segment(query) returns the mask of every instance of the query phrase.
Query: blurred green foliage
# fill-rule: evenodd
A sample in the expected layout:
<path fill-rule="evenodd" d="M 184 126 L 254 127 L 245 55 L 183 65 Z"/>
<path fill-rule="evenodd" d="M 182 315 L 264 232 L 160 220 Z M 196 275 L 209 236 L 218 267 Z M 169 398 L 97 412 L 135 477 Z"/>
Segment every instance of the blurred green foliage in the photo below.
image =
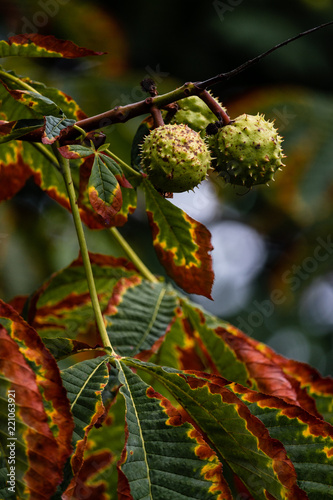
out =
<path fill-rule="evenodd" d="M 309 362 L 325 373 L 332 373 L 333 348 L 333 257 L 330 243 L 333 238 L 332 215 L 333 169 L 333 89 L 332 56 L 333 27 L 329 27 L 283 48 L 235 78 L 212 89 L 234 117 L 245 112 L 253 114 L 259 112 L 274 120 L 285 140 L 286 168 L 277 175 L 275 186 L 256 188 L 249 192 L 224 185 L 219 178 L 214 177 L 204 206 L 218 205 L 213 214 L 202 222 L 222 233 L 227 223 L 234 223 L 235 231 L 243 225 L 251 229 L 264 246 L 263 254 L 257 255 L 256 272 L 251 272 L 245 285 L 236 272 L 244 272 L 244 261 L 251 251 L 246 235 L 238 240 L 243 251 L 233 273 L 228 275 L 234 286 L 234 308 L 224 308 L 228 294 L 227 286 L 215 296 L 214 311 L 255 337 L 271 345 L 284 355 Z M 231 69 L 297 33 L 333 19 L 333 0 L 280 0 L 249 2 L 240 0 L 182 3 L 175 1 L 136 3 L 68 0 L 35 1 L 3 0 L 0 6 L 0 34 L 2 39 L 25 31 L 51 34 L 89 48 L 109 52 L 105 56 L 74 61 L 62 60 L 28 60 L 13 58 L 0 62 L 7 68 L 60 89 L 72 96 L 89 116 L 119 105 L 137 101 L 145 97 L 140 88 L 140 81 L 147 76 L 154 78 L 161 94 L 188 81 L 202 80 Z M 29 294 L 54 271 L 70 263 L 77 255 L 78 249 L 70 215 L 29 182 L 12 201 L 0 205 L 0 296 L 6 300 L 21 294 Z M 154 253 L 142 205 L 121 232 L 154 273 L 163 273 Z M 131 142 L 141 118 L 105 130 L 113 151 L 126 161 L 130 160 Z M 112 242 L 109 233 L 86 231 L 90 251 L 119 255 L 120 251 Z M 217 266 L 224 262 L 224 270 L 218 279 L 222 280 L 231 265 L 223 246 L 216 244 L 213 257 Z M 201 190 L 197 190 L 188 204 L 195 208 Z M 280 302 L 272 292 L 280 291 Z"/>

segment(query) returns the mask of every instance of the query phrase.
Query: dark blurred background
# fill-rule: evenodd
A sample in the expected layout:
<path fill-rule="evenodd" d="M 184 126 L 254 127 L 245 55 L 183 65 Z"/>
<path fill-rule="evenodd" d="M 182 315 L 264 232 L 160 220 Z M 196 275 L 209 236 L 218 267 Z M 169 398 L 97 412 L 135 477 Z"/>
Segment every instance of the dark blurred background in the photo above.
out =
<path fill-rule="evenodd" d="M 213 313 L 234 324 L 253 337 L 268 344 L 284 355 L 313 364 L 324 374 L 333 374 L 333 117 L 333 78 L 332 63 L 333 27 L 328 27 L 281 49 L 233 79 L 212 89 L 234 117 L 244 112 L 252 114 L 263 113 L 276 124 L 285 140 L 286 166 L 271 185 L 257 187 L 249 192 L 228 186 L 214 176 L 193 192 L 175 196 L 173 201 L 211 230 L 215 249 L 213 255 L 216 277 L 213 293 L 214 302 L 192 297 Z M 188 81 L 198 81 L 232 69 L 291 36 L 333 19 L 333 0 L 256 1 L 232 0 L 205 2 L 151 1 L 133 3 L 72 0 L 2 1 L 0 7 L 0 39 L 29 31 L 55 35 L 91 49 L 109 52 L 105 56 L 75 60 L 29 60 L 9 58 L 0 62 L 6 68 L 61 89 L 72 96 L 89 116 L 143 98 L 139 83 L 146 76 L 154 78 L 161 94 Z M 22 294 L 30 294 L 54 271 L 69 264 L 77 255 L 78 249 L 70 215 L 29 181 L 24 189 L 11 201 L 0 205 L 0 295 L 5 301 Z M 153 272 L 164 274 L 153 251 L 141 198 L 138 209 L 121 231 Z M 113 151 L 126 161 L 130 161 L 130 146 L 140 119 L 105 129 Z M 109 233 L 86 231 L 90 251 L 120 255 L 121 251 L 112 241 Z"/>

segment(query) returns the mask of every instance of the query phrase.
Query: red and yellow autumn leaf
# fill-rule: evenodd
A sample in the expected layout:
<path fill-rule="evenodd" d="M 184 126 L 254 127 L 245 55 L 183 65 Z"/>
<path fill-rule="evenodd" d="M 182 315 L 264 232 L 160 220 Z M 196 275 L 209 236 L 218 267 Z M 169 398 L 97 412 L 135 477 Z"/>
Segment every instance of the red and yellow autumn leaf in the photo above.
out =
<path fill-rule="evenodd" d="M 14 435 L 7 436 L 15 438 L 16 483 L 17 489 L 26 499 L 27 495 L 36 500 L 48 500 L 55 491 L 62 478 L 65 462 L 72 452 L 71 441 L 74 426 L 69 404 L 56 362 L 42 342 L 35 330 L 26 323 L 10 306 L 0 301 L 0 367 L 2 386 L 15 393 L 15 428 Z M 6 432 L 0 436 L 4 450 L 7 450 Z"/>
<path fill-rule="evenodd" d="M 52 35 L 43 35 L 36 33 L 26 33 L 9 37 L 7 41 L 2 40 L 0 43 L 0 57 L 13 56 L 41 57 L 77 58 L 81 57 L 101 55 L 106 54 L 103 52 L 98 52 L 78 46 L 74 43 L 68 40 L 64 40 L 58 39 Z"/>

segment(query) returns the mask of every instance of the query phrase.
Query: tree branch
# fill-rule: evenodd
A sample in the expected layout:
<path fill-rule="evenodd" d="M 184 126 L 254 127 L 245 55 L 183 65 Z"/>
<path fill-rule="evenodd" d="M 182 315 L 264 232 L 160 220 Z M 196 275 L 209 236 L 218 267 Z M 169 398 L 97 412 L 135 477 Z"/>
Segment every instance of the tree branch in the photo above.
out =
<path fill-rule="evenodd" d="M 264 58 L 273 52 L 300 38 L 308 35 L 318 30 L 326 27 L 333 24 L 333 20 L 329 22 L 325 23 L 300 33 L 278 44 L 265 52 L 246 62 L 234 69 L 226 73 L 222 73 L 204 81 L 196 83 L 197 88 L 202 89 L 206 89 L 206 88 L 234 77 L 235 76 L 247 69 L 251 66 L 257 63 Z"/>
<path fill-rule="evenodd" d="M 65 134 L 58 140 L 61 144 L 75 140 L 80 134 L 75 128 L 75 126 L 79 127 L 87 133 L 96 130 L 118 123 L 124 123 L 135 117 L 146 114 L 150 114 L 152 107 L 161 109 L 169 104 L 190 96 L 196 95 L 203 98 L 206 103 L 207 97 L 206 89 L 214 85 L 230 79 L 257 63 L 273 52 L 300 38 L 333 24 L 333 20 L 300 33 L 278 44 L 265 52 L 246 62 L 234 69 L 226 73 L 222 73 L 203 81 L 194 83 L 190 82 L 184 84 L 183 86 L 163 95 L 158 95 L 149 97 L 145 100 L 123 106 L 118 106 L 108 111 L 79 121 Z M 37 142 L 41 142 L 42 129 L 38 129 L 20 138 L 22 140 Z M 219 117 L 221 110 L 215 109 L 211 110 Z M 229 119 L 227 115 L 222 116 L 227 124 Z"/>

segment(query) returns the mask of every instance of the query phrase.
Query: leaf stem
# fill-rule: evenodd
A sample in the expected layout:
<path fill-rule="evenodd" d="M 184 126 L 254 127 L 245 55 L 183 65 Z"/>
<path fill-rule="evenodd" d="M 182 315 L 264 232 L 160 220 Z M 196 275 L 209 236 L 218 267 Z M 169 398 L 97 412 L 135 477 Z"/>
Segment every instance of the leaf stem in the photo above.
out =
<path fill-rule="evenodd" d="M 61 169 L 58 162 L 56 157 L 50 152 L 49 148 L 44 145 L 44 144 L 39 143 L 31 142 L 31 145 L 41 153 L 57 170 L 61 172 Z"/>
<path fill-rule="evenodd" d="M 83 139 L 85 138 L 87 134 L 85 130 L 84 130 L 76 124 L 75 125 L 74 123 L 73 128 L 76 130 L 81 133 L 81 135 Z"/>
<path fill-rule="evenodd" d="M 124 171 L 128 173 L 130 175 L 134 175 L 135 177 L 142 178 L 142 174 L 136 170 L 134 169 L 129 165 L 118 157 L 111 151 L 108 149 L 106 149 L 105 152 L 118 163 L 122 166 Z"/>
<path fill-rule="evenodd" d="M 149 281 L 153 283 L 157 283 L 158 279 L 152 274 L 142 261 L 123 237 L 115 227 L 111 227 L 110 231 L 112 235 L 117 242 L 123 249 L 127 256 L 136 267 L 143 276 Z"/>
<path fill-rule="evenodd" d="M 19 78 L 5 71 L 1 70 L 0 71 L 0 76 L 4 78 L 5 79 L 10 80 L 14 82 L 22 88 L 20 89 L 23 89 L 34 92 L 34 93 L 41 94 L 37 90 Z"/>
<path fill-rule="evenodd" d="M 100 306 L 95 284 L 87 246 L 76 198 L 73 182 L 70 169 L 69 160 L 62 157 L 57 148 L 58 144 L 54 143 L 52 147 L 61 168 L 70 202 L 74 223 L 81 252 L 83 264 L 85 270 L 89 291 L 97 325 L 104 347 L 111 351 L 112 356 L 117 356 L 110 342 L 106 329 Z"/>

